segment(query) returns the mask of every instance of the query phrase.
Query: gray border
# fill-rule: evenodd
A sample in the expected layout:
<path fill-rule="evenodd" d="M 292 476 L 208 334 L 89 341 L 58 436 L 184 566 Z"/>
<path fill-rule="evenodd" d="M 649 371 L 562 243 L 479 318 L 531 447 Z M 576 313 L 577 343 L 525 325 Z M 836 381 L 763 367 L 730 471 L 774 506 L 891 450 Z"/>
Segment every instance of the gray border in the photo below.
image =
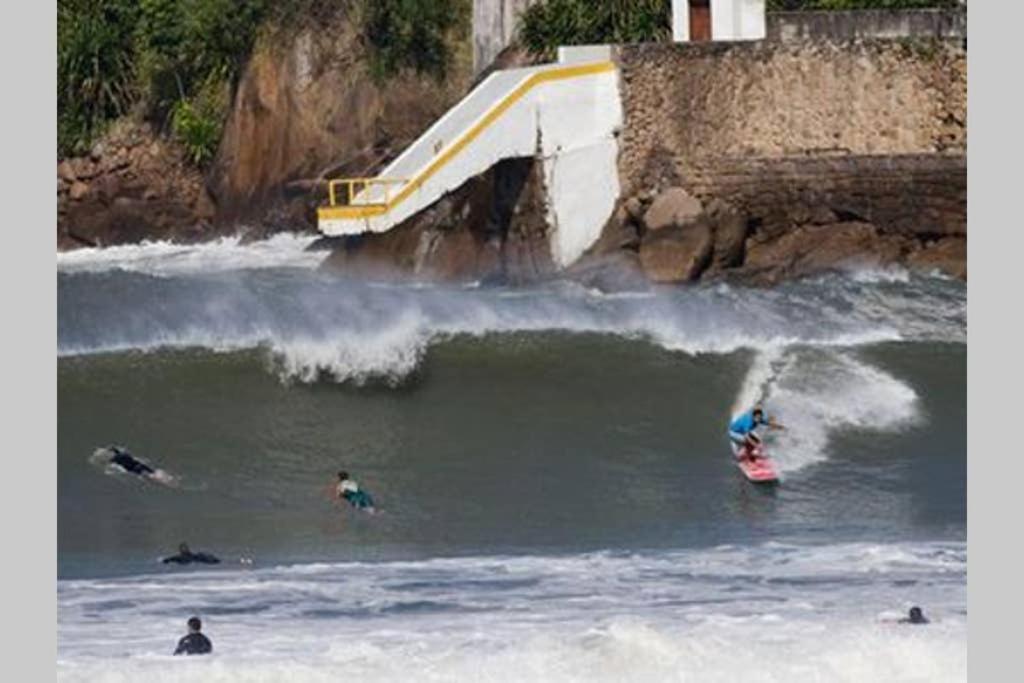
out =
<path fill-rule="evenodd" d="M 1024 60 L 1021 56 L 1024 2 L 974 2 L 969 2 L 969 38 L 974 44 L 968 55 L 970 161 L 968 167 L 969 276 L 968 369 L 968 536 L 969 676 L 976 681 L 1011 680 L 1020 646 L 1020 626 L 1013 617 L 1021 597 L 1019 502 L 1022 496 L 1014 468 L 1019 456 L 1016 444 L 1002 436 L 1018 425 L 1010 406 L 1021 393 L 1015 382 L 1020 373 L 1013 371 L 1013 356 L 1019 354 L 1019 323 L 1014 324 L 1018 308 L 1011 299 L 1021 289 L 1014 276 L 1020 272 L 1021 216 L 1011 202 L 1024 196 L 1020 183 L 1022 100 L 1020 89 Z"/>
<path fill-rule="evenodd" d="M 4 487 L 2 511 L 4 538 L 21 560 L 3 562 L 3 608 L 8 621 L 4 669 L 8 680 L 53 680 L 56 675 L 56 361 L 56 285 L 54 252 L 56 248 L 56 202 L 54 169 L 56 150 L 56 4 L 51 2 L 3 3 L 0 27 L 3 79 L 6 88 L 3 110 L 4 151 L 3 176 L 4 280 L 2 290 L 4 314 Z"/>

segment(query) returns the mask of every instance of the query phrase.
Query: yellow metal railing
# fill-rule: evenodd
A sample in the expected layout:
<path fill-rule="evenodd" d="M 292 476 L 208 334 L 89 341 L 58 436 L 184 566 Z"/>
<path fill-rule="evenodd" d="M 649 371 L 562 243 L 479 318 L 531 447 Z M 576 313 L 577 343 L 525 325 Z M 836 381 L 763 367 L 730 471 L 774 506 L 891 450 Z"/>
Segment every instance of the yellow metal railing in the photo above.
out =
<path fill-rule="evenodd" d="M 393 206 L 399 204 L 443 166 L 458 154 L 527 92 L 540 84 L 609 71 L 616 69 L 614 62 L 602 62 L 573 65 L 534 73 L 524 82 L 492 107 L 482 119 L 478 121 L 455 141 L 434 157 L 433 161 L 412 179 L 364 178 L 334 179 L 329 181 L 330 206 L 318 208 L 318 219 L 362 219 L 387 213 Z M 360 185 L 365 188 L 376 184 L 384 185 L 384 200 L 380 202 L 361 202 L 352 205 L 355 186 Z M 348 205 L 338 204 L 334 188 L 338 185 L 347 185 Z M 396 184 L 404 186 L 392 198 L 389 187 Z"/>
<path fill-rule="evenodd" d="M 328 180 L 329 203 L 331 207 L 342 206 L 353 206 L 357 186 L 365 190 L 375 186 L 380 186 L 384 189 L 381 201 L 359 202 L 357 206 L 387 206 L 390 201 L 390 188 L 394 185 L 408 183 L 407 179 L 387 178 L 377 177 L 379 178 L 343 178 Z M 337 186 L 345 186 L 346 190 L 345 194 L 346 202 L 338 203 Z"/>

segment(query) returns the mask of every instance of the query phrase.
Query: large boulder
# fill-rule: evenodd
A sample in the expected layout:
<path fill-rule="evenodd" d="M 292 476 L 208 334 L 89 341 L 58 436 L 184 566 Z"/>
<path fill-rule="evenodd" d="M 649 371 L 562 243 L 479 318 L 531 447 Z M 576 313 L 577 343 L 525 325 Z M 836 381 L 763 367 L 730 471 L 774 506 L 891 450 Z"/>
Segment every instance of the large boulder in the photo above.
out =
<path fill-rule="evenodd" d="M 875 226 L 869 223 L 854 221 L 821 226 L 807 226 L 799 227 L 780 237 L 763 241 L 755 238 L 748 240 L 743 270 L 762 283 L 771 284 L 786 278 L 802 277 L 836 269 L 862 267 L 879 267 L 899 263 L 912 247 L 913 241 L 905 236 L 879 233 Z"/>
<path fill-rule="evenodd" d="M 938 271 L 965 281 L 967 277 L 967 249 L 966 238 L 956 237 L 946 237 L 910 254 L 907 259 L 907 266 L 914 270 L 928 273 Z"/>
<path fill-rule="evenodd" d="M 647 230 L 655 231 L 674 226 L 682 226 L 694 222 L 701 214 L 703 208 L 700 201 L 680 187 L 672 187 L 659 194 L 654 200 L 644 215 L 643 221 Z"/>
<path fill-rule="evenodd" d="M 641 267 L 651 281 L 659 283 L 675 283 L 692 281 L 698 278 L 710 261 L 714 243 L 711 229 L 705 222 L 697 222 L 683 228 L 668 228 L 647 234 L 641 243 L 639 253 Z"/>

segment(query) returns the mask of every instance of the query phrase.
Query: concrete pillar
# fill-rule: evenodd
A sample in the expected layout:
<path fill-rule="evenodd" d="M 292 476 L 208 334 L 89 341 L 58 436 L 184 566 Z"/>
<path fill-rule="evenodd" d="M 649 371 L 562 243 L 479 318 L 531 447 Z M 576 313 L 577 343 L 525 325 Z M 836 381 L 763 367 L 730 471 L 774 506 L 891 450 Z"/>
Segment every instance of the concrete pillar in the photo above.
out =
<path fill-rule="evenodd" d="M 684 42 L 689 40 L 689 4 L 688 0 L 672 0 L 672 29 L 674 42 Z"/>

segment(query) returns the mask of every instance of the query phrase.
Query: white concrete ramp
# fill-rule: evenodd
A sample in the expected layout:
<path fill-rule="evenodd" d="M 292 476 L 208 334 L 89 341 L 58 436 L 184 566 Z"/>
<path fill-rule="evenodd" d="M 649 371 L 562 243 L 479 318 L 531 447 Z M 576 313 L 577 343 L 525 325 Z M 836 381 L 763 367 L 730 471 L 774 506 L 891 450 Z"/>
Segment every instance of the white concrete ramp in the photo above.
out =
<path fill-rule="evenodd" d="M 330 205 L 319 208 L 319 230 L 330 236 L 386 231 L 504 159 L 537 156 L 542 160 L 547 191 L 553 256 L 559 265 L 569 265 L 597 239 L 619 196 L 616 133 L 623 123 L 617 69 L 608 58 L 607 48 L 584 48 L 577 51 L 564 51 L 558 64 L 494 72 L 430 128 L 375 178 L 339 179 L 330 181 Z M 573 57 L 584 60 L 573 64 Z"/>

